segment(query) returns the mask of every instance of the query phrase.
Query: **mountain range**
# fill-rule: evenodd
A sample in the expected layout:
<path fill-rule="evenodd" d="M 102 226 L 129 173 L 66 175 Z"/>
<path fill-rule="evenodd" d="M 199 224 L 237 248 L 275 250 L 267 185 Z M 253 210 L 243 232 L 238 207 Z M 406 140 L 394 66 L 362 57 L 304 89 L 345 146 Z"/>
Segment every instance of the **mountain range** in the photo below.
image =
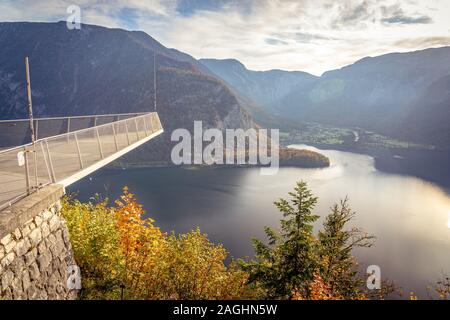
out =
<path fill-rule="evenodd" d="M 236 60 L 196 59 L 185 53 L 166 47 L 144 32 L 83 25 L 81 30 L 68 30 L 65 22 L 51 23 L 0 23 L 0 119 L 26 118 L 26 99 L 24 57 L 29 55 L 31 66 L 31 75 L 34 111 L 37 117 L 152 111 L 154 98 L 153 85 L 153 56 L 156 55 L 157 82 L 157 108 L 166 131 L 163 137 L 150 142 L 146 147 L 134 152 L 129 158 L 166 162 L 172 144 L 169 133 L 176 128 L 191 128 L 195 120 L 202 120 L 205 127 L 230 128 L 250 128 L 256 125 L 254 121 L 283 129 L 288 123 L 300 126 L 304 121 L 349 127 L 360 127 L 398 138 L 447 147 L 450 143 L 450 47 L 435 48 L 414 52 L 389 54 L 376 57 L 368 57 L 340 69 L 327 72 L 320 77 L 299 71 L 272 70 L 268 71 L 252 71 Z M 165 152 L 150 152 L 155 147 Z"/>
<path fill-rule="evenodd" d="M 268 112 L 284 119 L 302 121 L 310 121 L 338 126 L 359 127 L 379 132 L 389 136 L 422 143 L 428 143 L 446 147 L 450 146 L 450 88 L 449 84 L 450 70 L 450 47 L 441 47 L 412 52 L 388 54 L 376 57 L 368 57 L 340 69 L 327 72 L 318 77 L 302 72 L 289 72 L 277 70 L 257 72 L 246 69 L 244 65 L 235 60 L 199 60 L 208 68 L 243 95 L 258 102 Z"/>

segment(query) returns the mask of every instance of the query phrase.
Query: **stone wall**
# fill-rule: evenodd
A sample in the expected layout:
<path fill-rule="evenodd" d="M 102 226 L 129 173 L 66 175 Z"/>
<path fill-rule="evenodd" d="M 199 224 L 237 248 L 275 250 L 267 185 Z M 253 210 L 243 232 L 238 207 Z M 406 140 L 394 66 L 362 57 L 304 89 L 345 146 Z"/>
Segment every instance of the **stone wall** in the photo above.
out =
<path fill-rule="evenodd" d="M 50 185 L 23 199 L 12 206 L 0 212 L 0 299 L 71 299 L 76 298 L 76 290 L 69 290 L 67 285 L 68 273 L 68 267 L 75 265 L 67 228 L 64 220 L 60 215 L 60 200 L 64 193 L 63 187 L 58 185 Z"/>

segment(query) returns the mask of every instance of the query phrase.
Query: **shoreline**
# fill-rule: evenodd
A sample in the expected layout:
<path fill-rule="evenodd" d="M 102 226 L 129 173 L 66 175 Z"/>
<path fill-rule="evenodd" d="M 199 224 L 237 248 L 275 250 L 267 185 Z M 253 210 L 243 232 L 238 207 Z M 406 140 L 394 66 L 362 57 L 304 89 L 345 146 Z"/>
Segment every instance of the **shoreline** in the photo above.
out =
<path fill-rule="evenodd" d="M 450 167 L 448 164 L 450 160 L 450 150 L 438 149 L 434 150 L 414 148 L 409 149 L 401 148 L 382 148 L 356 147 L 341 145 L 337 145 L 310 143 L 300 142 L 296 142 L 290 142 L 286 145 L 297 144 L 303 144 L 314 147 L 320 150 L 332 150 L 353 153 L 373 157 L 375 162 L 375 168 L 381 172 L 391 174 L 396 174 L 406 176 L 412 176 L 437 185 L 450 195 Z"/>
<path fill-rule="evenodd" d="M 375 168 L 381 172 L 406 176 L 412 176 L 437 185 L 450 195 L 450 169 L 448 165 L 448 159 L 450 159 L 450 150 L 397 149 L 379 148 L 356 147 L 337 145 L 298 142 L 283 143 L 282 147 L 293 144 L 303 144 L 317 148 L 320 150 L 333 150 L 358 154 L 367 155 L 373 157 L 375 162 Z M 139 169 L 162 168 L 183 168 L 193 170 L 208 168 L 216 169 L 225 168 L 260 168 L 265 166 L 259 165 L 229 165 L 225 164 L 221 165 L 175 165 L 169 162 L 158 162 L 124 163 L 119 162 L 105 168 L 109 170 L 126 170 Z M 283 163 L 281 158 L 279 168 L 298 168 L 302 169 L 321 168 L 326 168 L 330 166 L 322 165 L 308 166 L 292 163 Z M 319 151 L 319 155 L 323 156 Z"/>

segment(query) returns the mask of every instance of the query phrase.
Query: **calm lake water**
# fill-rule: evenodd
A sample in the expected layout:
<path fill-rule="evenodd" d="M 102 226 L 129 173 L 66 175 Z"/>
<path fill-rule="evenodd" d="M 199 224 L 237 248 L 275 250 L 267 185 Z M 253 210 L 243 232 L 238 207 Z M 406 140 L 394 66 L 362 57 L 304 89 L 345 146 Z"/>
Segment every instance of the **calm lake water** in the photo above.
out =
<path fill-rule="evenodd" d="M 426 299 L 426 287 L 450 272 L 450 197 L 443 189 L 417 178 L 379 172 L 375 169 L 373 157 L 353 153 L 326 150 L 321 152 L 331 159 L 332 167 L 324 169 L 281 168 L 276 176 L 261 176 L 258 168 L 230 168 L 212 169 L 157 168 L 124 170 L 103 170 L 90 177 L 86 178 L 69 188 L 69 192 L 78 192 L 78 199 L 86 201 L 95 193 L 100 193 L 105 197 L 116 198 L 124 185 L 128 186 L 145 208 L 149 216 L 165 231 L 186 232 L 198 226 L 214 241 L 223 243 L 234 257 L 252 256 L 251 237 L 264 238 L 263 226 L 277 227 L 280 216 L 272 202 L 280 197 L 286 197 L 297 181 L 304 179 L 320 200 L 315 212 L 324 217 L 334 203 L 348 195 L 352 208 L 358 213 L 353 223 L 378 237 L 374 248 L 357 250 L 356 255 L 362 265 L 377 265 L 381 267 L 382 277 L 392 279 L 403 288 L 406 297 L 413 290 Z M 317 149 L 297 144 L 297 148 Z M 316 224 L 319 229 L 323 218 Z"/>

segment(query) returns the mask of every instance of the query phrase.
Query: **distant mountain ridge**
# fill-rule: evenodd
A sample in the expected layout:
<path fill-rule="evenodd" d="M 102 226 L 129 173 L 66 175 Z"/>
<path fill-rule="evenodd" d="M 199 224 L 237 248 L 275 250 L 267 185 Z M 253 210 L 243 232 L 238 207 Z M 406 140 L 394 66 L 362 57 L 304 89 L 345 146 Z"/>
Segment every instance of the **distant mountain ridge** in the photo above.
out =
<path fill-rule="evenodd" d="M 267 110 L 285 119 L 301 121 L 311 121 L 340 126 L 357 126 L 376 131 L 390 136 L 448 147 L 450 143 L 450 128 L 449 124 L 450 106 L 446 84 L 450 73 L 450 47 L 442 47 L 404 53 L 395 53 L 361 59 L 353 64 L 337 70 L 328 71 L 320 77 L 305 77 L 306 81 L 283 87 L 286 89 L 275 103 L 267 104 L 260 102 Z M 236 77 L 230 81 L 230 67 L 227 72 L 206 60 L 200 61 L 232 86 L 239 86 L 238 78 L 243 84 L 244 89 L 234 88 L 252 99 L 252 93 L 245 88 L 252 87 L 253 92 L 263 91 L 268 87 L 276 87 L 281 84 L 275 79 L 269 76 L 271 72 L 267 71 L 266 83 L 257 82 L 252 78 Z M 244 68 L 247 75 L 253 72 Z M 259 79 L 264 76 L 259 73 Z M 220 64 L 225 65 L 226 61 Z"/>
<path fill-rule="evenodd" d="M 254 101 L 260 105 L 265 107 L 272 114 L 277 114 L 277 107 L 282 100 L 295 88 L 304 87 L 309 85 L 318 79 L 317 77 L 305 72 L 297 71 L 270 70 L 268 71 L 253 71 L 249 70 L 240 62 L 234 59 L 219 60 L 215 59 L 200 59 L 199 62 L 206 66 L 210 70 L 234 88 L 238 92 Z"/>

